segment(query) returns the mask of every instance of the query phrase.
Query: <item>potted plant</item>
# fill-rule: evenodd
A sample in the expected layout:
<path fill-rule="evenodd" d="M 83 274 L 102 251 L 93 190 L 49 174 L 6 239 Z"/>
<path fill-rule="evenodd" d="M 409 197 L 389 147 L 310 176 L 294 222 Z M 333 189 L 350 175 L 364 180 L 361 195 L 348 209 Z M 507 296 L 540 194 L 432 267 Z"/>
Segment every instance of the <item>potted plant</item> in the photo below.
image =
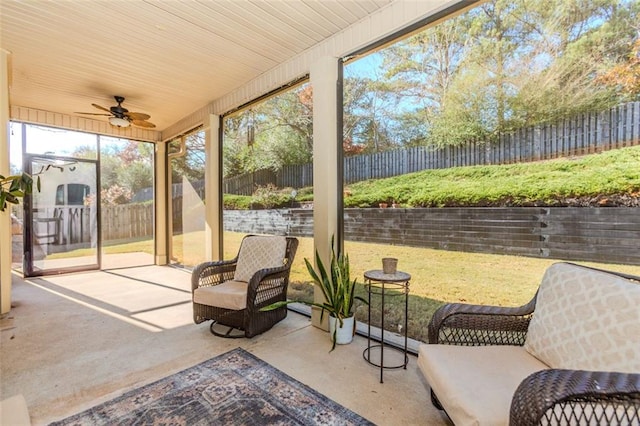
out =
<path fill-rule="evenodd" d="M 355 330 L 355 319 L 353 309 L 354 300 L 357 299 L 367 304 L 366 300 L 359 296 L 355 296 L 356 279 L 351 280 L 349 258 L 347 254 L 336 255 L 333 236 L 331 242 L 331 256 L 328 269 L 323 263 L 316 249 L 315 257 L 317 266 L 317 272 L 309 260 L 305 258 L 306 267 L 314 282 L 321 290 L 325 299 L 323 303 L 313 302 L 306 302 L 288 301 L 276 302 L 260 310 L 271 310 L 290 303 L 303 303 L 310 306 L 315 306 L 321 309 L 321 320 L 326 310 L 329 314 L 329 333 L 333 343 L 331 351 L 335 349 L 335 344 L 346 344 L 352 341 Z"/>
<path fill-rule="evenodd" d="M 4 211 L 8 204 L 18 204 L 20 198 L 32 193 L 33 179 L 28 174 L 24 173 L 21 175 L 14 175 L 5 177 L 5 176 L 0 175 L 0 211 Z M 37 188 L 40 192 L 40 181 L 38 176 L 37 183 Z"/>

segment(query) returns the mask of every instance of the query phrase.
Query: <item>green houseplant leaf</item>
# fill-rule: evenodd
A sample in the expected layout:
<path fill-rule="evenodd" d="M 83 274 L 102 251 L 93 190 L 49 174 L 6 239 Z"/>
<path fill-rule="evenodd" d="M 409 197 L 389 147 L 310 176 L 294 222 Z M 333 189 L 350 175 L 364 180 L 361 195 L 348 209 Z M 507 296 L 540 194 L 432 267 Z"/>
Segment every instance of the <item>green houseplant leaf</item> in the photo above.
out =
<path fill-rule="evenodd" d="M 32 193 L 33 185 L 33 178 L 24 172 L 22 175 L 11 175 L 7 177 L 0 175 L 0 211 L 4 211 L 8 204 L 18 204 L 20 199 L 25 197 L 27 195 Z M 38 192 L 40 190 L 40 180 L 38 176 L 37 183 Z"/>
<path fill-rule="evenodd" d="M 350 265 L 348 255 L 341 253 L 336 255 L 334 236 L 331 239 L 331 252 L 330 261 L 328 267 L 324 265 L 317 250 L 315 253 L 316 270 L 306 257 L 304 260 L 308 271 L 316 286 L 320 288 L 325 300 L 323 303 L 313 302 L 283 301 L 272 304 L 261 309 L 262 311 L 266 311 L 276 309 L 291 303 L 303 303 L 309 306 L 314 306 L 321 309 L 321 320 L 324 316 L 325 311 L 335 318 L 341 327 L 343 326 L 343 320 L 352 316 L 354 300 L 357 299 L 367 304 L 365 299 L 355 295 L 355 288 L 357 283 L 357 279 L 351 280 L 350 273 Z M 335 350 L 336 340 L 335 330 L 332 337 L 333 345 L 331 350 Z"/>

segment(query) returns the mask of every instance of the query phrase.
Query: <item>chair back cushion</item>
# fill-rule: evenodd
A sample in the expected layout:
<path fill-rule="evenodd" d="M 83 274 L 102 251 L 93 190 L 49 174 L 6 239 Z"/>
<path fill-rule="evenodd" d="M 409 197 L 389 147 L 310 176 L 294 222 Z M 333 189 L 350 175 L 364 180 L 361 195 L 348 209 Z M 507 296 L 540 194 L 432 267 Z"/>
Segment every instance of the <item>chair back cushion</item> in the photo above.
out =
<path fill-rule="evenodd" d="M 633 373 L 640 373 L 640 284 L 612 274 L 566 263 L 556 263 L 547 269 L 539 289 L 534 313 L 528 331 L 524 347 L 530 353 L 552 368 Z"/>
<path fill-rule="evenodd" d="M 234 279 L 236 281 L 248 282 L 255 273 L 262 269 L 279 267 L 283 266 L 286 253 L 287 237 L 277 236 L 251 236 L 245 238 L 242 242 L 238 257 Z"/>

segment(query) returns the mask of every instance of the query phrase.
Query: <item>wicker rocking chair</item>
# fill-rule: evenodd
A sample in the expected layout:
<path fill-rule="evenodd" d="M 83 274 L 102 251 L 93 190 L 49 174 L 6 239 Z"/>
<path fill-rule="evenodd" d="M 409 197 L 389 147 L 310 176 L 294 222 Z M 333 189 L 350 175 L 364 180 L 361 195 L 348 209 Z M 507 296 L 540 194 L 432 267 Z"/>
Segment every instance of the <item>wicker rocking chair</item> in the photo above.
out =
<path fill-rule="evenodd" d="M 298 240 L 291 237 L 247 235 L 243 240 L 238 254 L 233 260 L 206 262 L 199 265 L 192 271 L 192 293 L 194 322 L 198 324 L 208 320 L 213 320 L 210 329 L 215 336 L 231 338 L 244 337 L 249 338 L 267 331 L 288 315 L 286 306 L 276 310 L 261 312 L 261 308 L 278 301 L 286 300 L 291 265 L 295 256 Z M 218 325 L 226 327 L 227 331 L 221 332 L 216 330 Z"/>

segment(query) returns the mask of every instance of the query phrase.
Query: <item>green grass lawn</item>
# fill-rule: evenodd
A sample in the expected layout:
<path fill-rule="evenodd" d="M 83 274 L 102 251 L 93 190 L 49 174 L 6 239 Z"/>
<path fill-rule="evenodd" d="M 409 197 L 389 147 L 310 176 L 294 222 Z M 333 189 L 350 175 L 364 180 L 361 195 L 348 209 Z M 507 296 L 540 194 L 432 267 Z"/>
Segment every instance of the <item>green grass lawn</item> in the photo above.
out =
<path fill-rule="evenodd" d="M 381 258 L 386 257 L 399 258 L 398 269 L 411 274 L 409 308 L 409 336 L 426 342 L 428 323 L 435 310 L 444 303 L 453 302 L 505 306 L 517 306 L 527 303 L 534 295 L 546 268 L 559 260 L 533 258 L 517 256 L 449 251 L 421 248 L 345 241 L 345 250 L 349 255 L 352 267 L 352 274 L 362 284 L 364 270 L 381 269 Z M 404 300 L 401 296 L 385 299 L 385 328 L 395 331 L 403 321 Z M 292 273 L 293 298 L 312 297 L 311 285 L 305 284 L 309 280 L 307 271 L 298 265 L 301 258 L 297 258 Z M 599 264 L 590 262 L 574 262 L 605 269 L 610 269 L 640 276 L 640 266 Z M 379 324 L 380 310 L 379 298 L 375 298 L 372 304 L 372 324 Z M 367 319 L 367 306 L 357 302 L 357 319 L 363 321 Z M 312 253 L 312 239 L 300 238 L 301 246 L 309 246 L 308 253 Z M 366 299 L 365 289 L 361 285 L 357 293 Z"/>
<path fill-rule="evenodd" d="M 400 204 L 412 207 L 473 206 L 494 206 L 561 205 L 566 198 L 587 197 L 600 197 L 615 194 L 633 194 L 640 191 L 640 147 L 630 147 L 574 158 L 564 158 L 545 161 L 504 165 L 460 167 L 436 170 L 430 170 L 389 178 L 356 183 L 349 186 L 351 196 L 345 199 L 345 207 L 359 207 L 376 206 L 379 201 L 395 201 Z"/>
<path fill-rule="evenodd" d="M 141 239 L 132 240 L 124 242 L 120 241 L 108 241 L 103 244 L 102 249 L 105 254 L 132 253 L 141 252 L 153 255 L 154 251 L 153 241 L 150 237 L 146 237 Z M 78 257 L 94 255 L 96 250 L 92 248 L 84 248 L 60 253 L 54 253 L 47 255 L 47 259 L 57 259 L 73 257 Z"/>

